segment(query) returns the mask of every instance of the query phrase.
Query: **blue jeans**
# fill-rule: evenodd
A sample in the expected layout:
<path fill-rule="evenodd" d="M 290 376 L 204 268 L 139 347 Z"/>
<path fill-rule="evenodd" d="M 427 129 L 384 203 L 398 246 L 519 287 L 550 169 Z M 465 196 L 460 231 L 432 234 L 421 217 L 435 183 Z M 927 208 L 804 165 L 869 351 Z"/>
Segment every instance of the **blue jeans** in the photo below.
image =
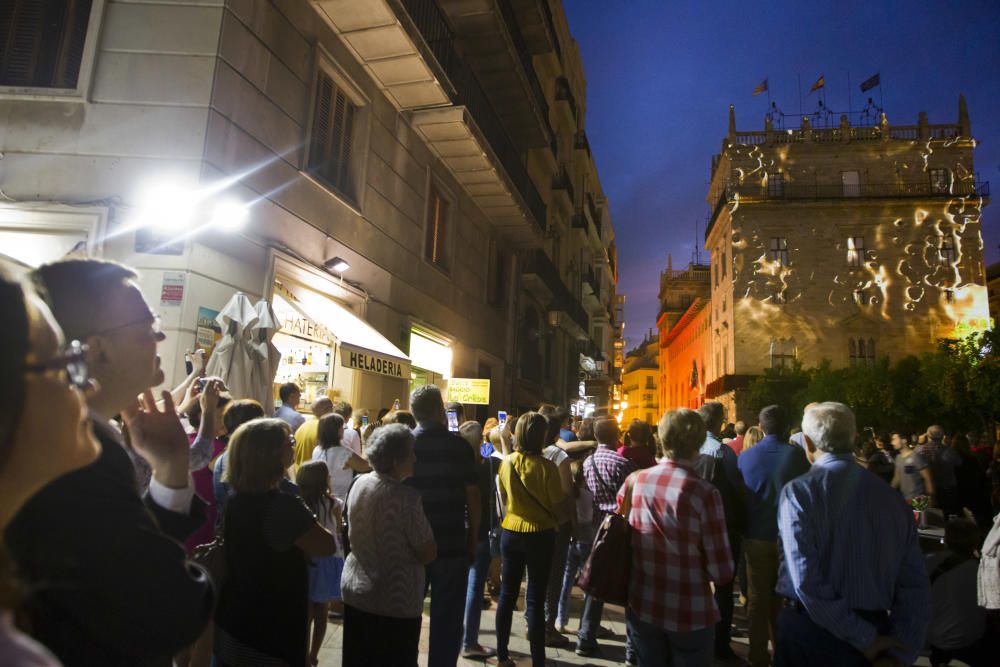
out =
<path fill-rule="evenodd" d="M 581 616 L 581 620 L 577 635 L 577 649 L 594 649 L 597 645 L 597 633 L 599 629 L 602 618 L 604 602 L 601 600 L 587 593 L 584 600 L 584 604 Z"/>
<path fill-rule="evenodd" d="M 667 665 L 674 667 L 712 667 L 714 660 L 714 626 L 688 632 L 675 632 L 641 621 L 630 609 L 625 612 L 629 636 L 633 643 L 639 667 L 649 667 Z"/>
<path fill-rule="evenodd" d="M 545 623 L 544 612 L 548 577 L 555 543 L 555 530 L 530 533 L 520 533 L 503 529 L 501 533 L 501 568 L 502 588 L 496 616 L 497 640 L 497 657 L 500 662 L 509 658 L 508 647 L 514 607 L 520 591 L 520 586 L 526 569 L 529 576 L 525 598 L 526 604 L 525 609 L 533 667 L 545 667 Z"/>
<path fill-rule="evenodd" d="M 568 624 L 569 608 L 569 598 L 579 572 L 589 555 L 592 543 L 582 543 L 575 540 L 570 546 L 567 556 L 565 572 L 562 578 L 562 587 L 559 599 L 557 619 L 558 626 L 564 627 Z"/>
<path fill-rule="evenodd" d="M 431 591 L 429 645 L 428 667 L 453 667 L 457 662 L 461 648 L 463 629 L 463 595 L 466 591 L 469 568 L 467 557 L 462 556 L 435 560 L 426 568 L 427 582 Z"/>
<path fill-rule="evenodd" d="M 485 540 L 478 543 L 474 563 L 469 569 L 465 606 L 465 621 L 464 648 L 468 650 L 479 645 L 479 633 L 484 592 L 491 559 L 489 540 Z"/>

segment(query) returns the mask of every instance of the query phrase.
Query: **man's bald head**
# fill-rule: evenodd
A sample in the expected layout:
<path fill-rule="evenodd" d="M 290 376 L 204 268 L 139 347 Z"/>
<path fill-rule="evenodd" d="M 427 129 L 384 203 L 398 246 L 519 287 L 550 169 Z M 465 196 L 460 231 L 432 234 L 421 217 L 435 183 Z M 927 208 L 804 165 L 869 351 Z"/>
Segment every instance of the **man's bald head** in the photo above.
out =
<path fill-rule="evenodd" d="M 333 411 L 333 402 L 328 396 L 320 396 L 313 401 L 312 406 L 312 412 L 317 419 Z"/>

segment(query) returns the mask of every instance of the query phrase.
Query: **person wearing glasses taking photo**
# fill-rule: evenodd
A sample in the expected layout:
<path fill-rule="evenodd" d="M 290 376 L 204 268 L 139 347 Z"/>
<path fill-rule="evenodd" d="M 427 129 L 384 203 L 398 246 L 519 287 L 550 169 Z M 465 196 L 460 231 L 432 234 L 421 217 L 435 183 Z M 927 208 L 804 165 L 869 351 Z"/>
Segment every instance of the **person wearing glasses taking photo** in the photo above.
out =
<path fill-rule="evenodd" d="M 190 447 L 168 392 L 162 392 L 163 408 L 158 408 L 151 390 L 164 380 L 156 347 L 165 338 L 136 284 L 137 274 L 123 265 L 92 259 L 70 259 L 42 266 L 30 276 L 67 338 L 87 346 L 82 358 L 97 386 L 87 397 L 89 422 L 103 450 L 94 463 L 62 476 L 44 487 L 23 506 L 5 530 L 5 542 L 31 594 L 23 603 L 34 635 L 67 665 L 169 665 L 173 654 L 196 639 L 212 613 L 213 589 L 205 571 L 187 561 L 181 542 L 205 520 L 205 506 L 195 494 L 189 473 Z M 153 473 L 148 492 L 141 498 L 136 488 L 135 475 L 121 437 L 109 420 L 121 413 L 130 433 L 132 447 L 150 463 Z M 34 444 L 51 443 L 52 434 L 43 427 L 44 438 Z"/>

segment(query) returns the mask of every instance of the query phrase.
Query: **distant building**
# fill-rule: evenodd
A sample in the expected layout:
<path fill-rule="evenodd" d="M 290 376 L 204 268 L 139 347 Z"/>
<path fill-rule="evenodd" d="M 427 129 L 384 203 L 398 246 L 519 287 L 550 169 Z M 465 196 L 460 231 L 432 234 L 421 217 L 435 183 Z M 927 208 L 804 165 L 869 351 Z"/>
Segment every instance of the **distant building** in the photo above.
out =
<path fill-rule="evenodd" d="M 654 426 L 661 416 L 658 386 L 659 367 L 658 360 L 658 338 L 651 330 L 642 343 L 626 355 L 622 383 L 623 398 L 621 423 L 624 428 L 634 420 L 643 421 Z"/>
<path fill-rule="evenodd" d="M 659 342 L 659 364 L 661 375 L 660 404 L 665 410 L 683 407 L 697 409 L 705 402 L 711 361 L 711 310 L 709 300 L 697 297 L 673 326 L 666 332 L 661 331 Z"/>
<path fill-rule="evenodd" d="M 658 332 L 659 404 L 663 411 L 679 407 L 698 407 L 703 401 L 706 372 L 705 363 L 711 363 L 711 354 L 701 351 L 702 339 L 708 341 L 707 334 L 712 310 L 706 307 L 711 296 L 710 266 L 693 262 L 686 268 L 675 271 L 672 266 L 672 258 L 668 256 L 667 270 L 661 273 L 659 291 L 660 308 L 657 319 Z M 692 321 L 695 316 L 698 320 L 697 326 L 705 329 L 698 334 L 699 341 L 691 346 Z M 697 384 L 700 388 L 695 399 L 690 393 L 695 361 L 698 365 Z M 685 363 L 681 364 L 677 356 L 683 347 Z M 675 347 L 667 349 L 671 341 Z"/>
<path fill-rule="evenodd" d="M 738 132 L 733 107 L 721 152 L 713 158 L 708 200 L 713 209 L 705 236 L 705 246 L 711 253 L 711 357 L 706 398 L 725 402 L 732 420 L 741 415 L 739 392 L 755 374 L 799 362 L 808 368 L 827 358 L 836 367 L 873 363 L 882 356 L 894 359 L 932 349 L 940 338 L 960 335 L 989 326 L 980 219 L 989 195 L 989 184 L 975 180 L 971 126 L 964 98 L 960 98 L 957 124 L 930 125 L 922 112 L 916 125 L 891 126 L 884 113 L 870 126 L 854 126 L 842 115 L 839 125 L 815 129 L 806 115 L 798 128 L 778 128 L 768 118 L 762 131 Z"/>

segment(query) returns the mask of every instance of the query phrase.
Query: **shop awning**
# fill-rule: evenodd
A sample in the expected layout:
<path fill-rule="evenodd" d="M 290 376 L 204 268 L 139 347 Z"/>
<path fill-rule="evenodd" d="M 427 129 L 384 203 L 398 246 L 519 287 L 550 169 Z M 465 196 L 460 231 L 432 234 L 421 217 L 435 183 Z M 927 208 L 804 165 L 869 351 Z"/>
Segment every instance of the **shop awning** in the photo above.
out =
<path fill-rule="evenodd" d="M 320 294 L 293 284 L 275 284 L 274 301 L 282 300 L 308 320 L 315 324 L 340 345 L 341 365 L 359 371 L 408 380 L 410 375 L 410 358 L 373 327 L 346 308 Z"/>

